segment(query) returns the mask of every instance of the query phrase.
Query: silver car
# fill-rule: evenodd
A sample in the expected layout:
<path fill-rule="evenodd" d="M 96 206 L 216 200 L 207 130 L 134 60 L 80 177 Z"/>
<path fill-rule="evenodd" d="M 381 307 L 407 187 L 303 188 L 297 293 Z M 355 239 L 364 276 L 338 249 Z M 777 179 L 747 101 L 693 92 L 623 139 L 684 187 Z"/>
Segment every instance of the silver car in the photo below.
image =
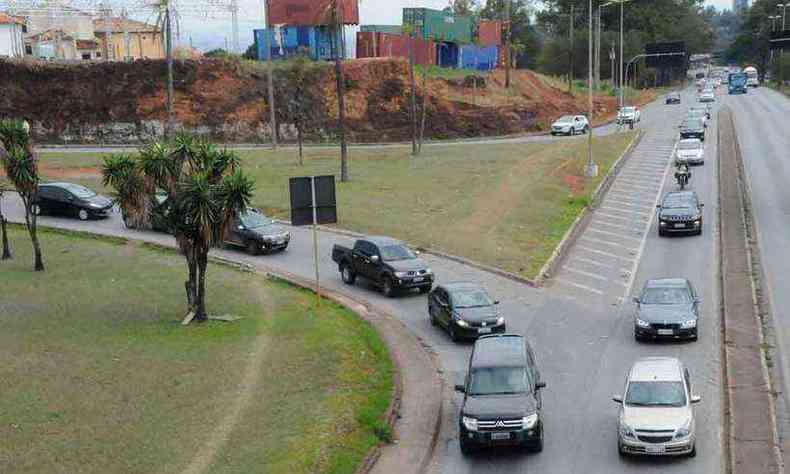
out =
<path fill-rule="evenodd" d="M 575 135 L 580 133 L 585 134 L 589 131 L 589 123 L 587 117 L 583 115 L 567 115 L 561 117 L 551 125 L 551 135 L 563 134 L 564 135 Z"/>
<path fill-rule="evenodd" d="M 715 101 L 715 93 L 711 90 L 704 90 L 699 96 L 699 102 L 704 103 L 716 102 Z"/>
<path fill-rule="evenodd" d="M 635 362 L 628 374 L 624 394 L 613 396 L 613 400 L 620 404 L 618 428 L 618 448 L 620 455 L 677 456 L 695 457 L 696 453 L 695 419 L 692 405 L 701 401 L 701 397 L 692 394 L 689 372 L 678 359 L 667 357 L 647 357 Z"/>
<path fill-rule="evenodd" d="M 675 163 L 684 163 L 690 165 L 703 165 L 705 160 L 704 153 L 705 151 L 703 142 L 695 138 L 690 139 L 684 139 L 678 142 L 675 154 Z"/>

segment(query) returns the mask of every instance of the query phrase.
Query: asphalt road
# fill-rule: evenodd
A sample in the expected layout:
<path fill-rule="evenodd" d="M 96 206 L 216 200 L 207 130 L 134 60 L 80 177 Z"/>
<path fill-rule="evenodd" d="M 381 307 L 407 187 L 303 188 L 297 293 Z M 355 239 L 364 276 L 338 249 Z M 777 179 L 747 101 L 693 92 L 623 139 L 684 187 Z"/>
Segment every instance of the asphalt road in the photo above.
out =
<path fill-rule="evenodd" d="M 735 114 L 736 129 L 747 176 L 751 189 L 751 196 L 764 272 L 766 291 L 771 306 L 777 347 L 777 360 L 784 386 L 777 388 L 783 395 L 779 413 L 779 428 L 786 447 L 790 446 L 790 367 L 790 314 L 787 310 L 790 305 L 790 294 L 787 290 L 790 279 L 790 259 L 787 254 L 790 243 L 790 186 L 790 134 L 786 125 L 787 115 L 790 111 L 790 100 L 776 91 L 765 88 L 749 89 L 748 95 L 726 96 L 724 103 L 731 107 Z"/>
<path fill-rule="evenodd" d="M 483 282 L 497 299 L 512 331 L 524 334 L 532 341 L 547 385 L 544 395 L 546 446 L 541 454 L 531 455 L 515 451 L 496 451 L 463 458 L 457 446 L 457 395 L 448 393 L 443 427 L 432 468 L 436 473 L 496 473 L 513 472 L 590 473 L 651 472 L 660 473 L 713 473 L 722 471 L 720 349 L 717 303 L 718 299 L 716 250 L 715 143 L 709 141 L 706 166 L 694 169 L 692 184 L 707 205 L 705 233 L 702 237 L 657 238 L 654 225 L 644 236 L 643 251 L 634 259 L 635 277 L 624 286 L 604 289 L 602 296 L 556 285 L 536 290 L 520 283 L 444 259 L 426 255 L 440 282 L 468 280 Z M 652 460 L 640 461 L 620 459 L 616 449 L 617 406 L 610 400 L 613 393 L 621 391 L 627 369 L 637 357 L 668 354 L 680 357 L 690 369 L 695 389 L 704 399 L 697 409 L 698 455 L 695 459 Z M 632 334 L 632 304 L 613 304 L 634 285 L 638 288 L 647 277 L 687 276 L 696 284 L 704 300 L 700 340 L 694 343 L 636 344 Z M 437 354 L 450 387 L 462 375 L 472 345 L 452 343 L 445 334 L 428 323 L 425 297 L 415 294 L 388 300 L 363 282 L 351 287 L 343 285 L 331 257 L 331 246 L 336 243 L 351 245 L 352 238 L 322 232 L 320 238 L 320 268 L 323 285 L 368 300 L 397 316 Z M 254 258 L 232 250 L 215 252 L 262 268 L 272 268 L 308 278 L 313 277 L 312 234 L 306 229 L 293 229 L 293 240 L 287 252 Z M 672 129 L 684 114 L 692 96 L 686 95 L 683 106 L 651 105 L 644 110 L 642 126 L 647 132 L 644 143 L 660 144 L 663 151 L 670 149 L 673 141 Z M 90 222 L 44 217 L 41 223 L 159 242 L 173 242 L 169 236 L 124 230 L 117 214 L 106 220 Z M 12 219 L 21 220 L 21 207 L 17 199 L 5 198 L 4 209 Z M 653 169 L 655 176 L 633 174 L 630 179 L 656 180 L 662 171 Z M 43 244 L 46 259 L 46 239 Z"/>

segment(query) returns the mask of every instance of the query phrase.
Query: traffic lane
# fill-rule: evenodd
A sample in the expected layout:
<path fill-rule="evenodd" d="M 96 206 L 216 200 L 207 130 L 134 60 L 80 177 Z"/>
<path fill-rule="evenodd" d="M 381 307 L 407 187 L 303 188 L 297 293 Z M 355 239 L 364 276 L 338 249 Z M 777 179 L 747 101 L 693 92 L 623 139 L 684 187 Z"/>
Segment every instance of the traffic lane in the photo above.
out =
<path fill-rule="evenodd" d="M 790 192 L 787 187 L 790 177 L 790 164 L 787 160 L 790 147 L 790 137 L 784 132 L 776 131 L 777 124 L 784 123 L 790 108 L 790 100 L 778 92 L 765 88 L 751 89 L 747 95 L 728 96 L 726 103 L 734 111 L 736 130 L 743 157 L 747 180 L 750 184 L 752 208 L 757 228 L 757 233 L 766 290 L 772 312 L 778 355 L 779 366 L 782 376 L 785 417 L 790 416 L 787 412 L 790 408 L 790 316 L 783 310 L 790 302 L 790 295 L 786 290 L 790 282 L 790 260 L 787 256 L 787 250 L 790 246 L 790 229 L 787 225 L 790 214 Z M 785 418 L 785 423 L 779 423 L 780 434 L 786 439 L 790 433 L 789 420 Z"/>

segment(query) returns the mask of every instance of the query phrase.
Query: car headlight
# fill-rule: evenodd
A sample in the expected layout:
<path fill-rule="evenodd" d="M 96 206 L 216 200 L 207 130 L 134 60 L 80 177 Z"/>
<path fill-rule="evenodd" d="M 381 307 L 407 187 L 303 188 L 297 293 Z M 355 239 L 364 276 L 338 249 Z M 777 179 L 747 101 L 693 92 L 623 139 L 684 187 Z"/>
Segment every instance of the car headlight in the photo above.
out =
<path fill-rule="evenodd" d="M 686 320 L 688 321 L 683 321 L 681 324 L 681 328 L 686 329 L 688 329 L 695 328 L 697 324 L 697 320 Z"/>
<path fill-rule="evenodd" d="M 477 431 L 478 429 L 478 420 L 474 418 L 470 417 L 463 416 L 462 418 L 462 422 L 465 428 L 469 431 Z"/>
<path fill-rule="evenodd" d="M 632 429 L 627 425 L 626 424 L 621 422 L 620 424 L 619 431 L 621 438 L 632 439 L 636 440 L 636 436 Z"/>
<path fill-rule="evenodd" d="M 680 427 L 676 432 L 674 438 L 677 439 L 687 438 L 691 433 L 692 420 L 689 418 L 684 426 Z"/>
<path fill-rule="evenodd" d="M 100 209 L 104 207 L 104 206 L 101 205 L 96 203 L 91 203 L 90 202 L 89 207 L 96 209 Z"/>
<path fill-rule="evenodd" d="M 498 317 L 496 321 L 496 325 L 501 325 L 505 323 L 505 318 L 500 316 L 501 317 Z"/>
<path fill-rule="evenodd" d="M 408 274 L 408 272 L 394 272 L 395 277 L 399 278 L 403 278 L 407 276 Z"/>
<path fill-rule="evenodd" d="M 425 270 L 425 274 L 431 274 L 433 273 L 431 268 L 426 268 Z"/>
<path fill-rule="evenodd" d="M 646 321 L 636 318 L 636 325 L 643 328 L 648 328 L 650 327 L 650 323 Z"/>
<path fill-rule="evenodd" d="M 667 222 L 666 222 L 662 220 L 663 221 L 659 221 L 659 225 L 662 226 L 666 226 L 667 224 Z"/>
<path fill-rule="evenodd" d="M 467 322 L 462 319 L 458 318 L 456 321 L 457 325 L 463 327 L 469 327 L 469 323 Z"/>
<path fill-rule="evenodd" d="M 532 429 L 537 425 L 538 419 L 538 414 L 534 413 L 523 418 L 522 420 L 522 424 L 524 429 Z"/>

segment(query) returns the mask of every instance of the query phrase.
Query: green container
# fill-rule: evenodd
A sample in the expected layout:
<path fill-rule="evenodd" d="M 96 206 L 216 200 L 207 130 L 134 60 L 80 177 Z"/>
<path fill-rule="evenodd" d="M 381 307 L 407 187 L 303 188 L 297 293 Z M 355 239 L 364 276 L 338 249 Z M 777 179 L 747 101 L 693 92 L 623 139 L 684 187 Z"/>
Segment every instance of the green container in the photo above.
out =
<path fill-rule="evenodd" d="M 383 33 L 388 34 L 401 35 L 403 30 L 402 26 L 398 25 L 360 25 L 360 32 Z"/>
<path fill-rule="evenodd" d="M 473 24 L 471 17 L 456 15 L 442 11 L 424 8 L 403 8 L 403 25 L 414 30 L 418 36 L 424 39 L 440 42 L 458 43 L 463 44 L 472 42 Z"/>

